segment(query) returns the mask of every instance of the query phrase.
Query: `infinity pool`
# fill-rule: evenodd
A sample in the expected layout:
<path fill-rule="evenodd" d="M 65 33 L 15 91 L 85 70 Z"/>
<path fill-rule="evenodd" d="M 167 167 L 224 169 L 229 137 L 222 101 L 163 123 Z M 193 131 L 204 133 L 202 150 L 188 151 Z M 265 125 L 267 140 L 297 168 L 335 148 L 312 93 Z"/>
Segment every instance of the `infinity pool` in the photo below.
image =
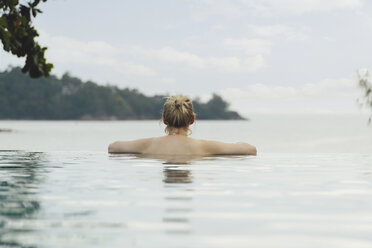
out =
<path fill-rule="evenodd" d="M 372 155 L 354 154 L 266 154 L 257 157 L 237 156 L 203 157 L 148 157 L 132 155 L 110 155 L 98 152 L 46 152 L 2 151 L 0 155 L 0 247 L 152 247 L 214 247 L 297 247 L 331 247 L 344 248 L 372 247 Z"/>

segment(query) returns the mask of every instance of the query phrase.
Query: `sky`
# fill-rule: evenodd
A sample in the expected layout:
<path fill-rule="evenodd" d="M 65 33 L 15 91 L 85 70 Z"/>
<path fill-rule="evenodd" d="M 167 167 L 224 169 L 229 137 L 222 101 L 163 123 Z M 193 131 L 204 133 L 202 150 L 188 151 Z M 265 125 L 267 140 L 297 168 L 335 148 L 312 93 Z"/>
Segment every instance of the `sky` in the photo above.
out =
<path fill-rule="evenodd" d="M 159 94 L 183 94 L 208 100 L 214 92 L 219 94 L 230 103 L 231 108 L 246 116 L 263 113 L 278 114 L 321 113 L 328 114 L 361 113 L 356 100 L 363 95 L 357 84 L 357 72 L 372 68 L 372 1 L 364 0 L 151 0 L 124 1 L 120 0 L 50 0 L 39 5 L 43 12 L 33 22 L 40 33 L 39 42 L 48 48 L 46 55 L 49 61 L 54 64 L 53 74 L 60 76 L 67 72 L 84 80 L 91 80 L 103 85 L 107 84 L 135 88 L 148 95 Z M 10 65 L 21 65 L 23 61 L 0 50 L 0 69 L 4 70 Z"/>

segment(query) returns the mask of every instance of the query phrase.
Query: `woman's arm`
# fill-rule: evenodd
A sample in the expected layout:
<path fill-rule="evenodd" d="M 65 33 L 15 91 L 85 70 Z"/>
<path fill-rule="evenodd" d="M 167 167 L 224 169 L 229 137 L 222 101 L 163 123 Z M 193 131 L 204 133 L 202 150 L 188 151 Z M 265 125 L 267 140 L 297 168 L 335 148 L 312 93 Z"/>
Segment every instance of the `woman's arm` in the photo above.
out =
<path fill-rule="evenodd" d="M 257 155 L 257 151 L 255 147 L 247 143 L 240 142 L 238 143 L 227 143 L 216 141 L 208 141 L 204 140 L 203 142 L 202 140 L 202 147 L 204 151 L 208 154 L 215 154 L 236 155 Z"/>
<path fill-rule="evenodd" d="M 117 141 L 109 145 L 108 150 L 109 153 L 142 153 L 151 143 L 153 139 L 154 138 L 147 138 L 145 139 L 141 139 L 130 141 Z"/>

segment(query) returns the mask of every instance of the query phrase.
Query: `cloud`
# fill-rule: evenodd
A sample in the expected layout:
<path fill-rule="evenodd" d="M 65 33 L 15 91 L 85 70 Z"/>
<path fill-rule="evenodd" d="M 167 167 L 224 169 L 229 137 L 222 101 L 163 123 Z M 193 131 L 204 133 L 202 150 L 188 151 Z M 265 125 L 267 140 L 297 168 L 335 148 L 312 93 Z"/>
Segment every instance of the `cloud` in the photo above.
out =
<path fill-rule="evenodd" d="M 326 0 L 328 1 L 320 0 L 300 0 L 302 1 L 294 0 L 264 0 L 269 8 L 270 8 L 275 12 L 279 12 L 293 14 L 300 14 L 312 12 L 325 12 L 337 10 L 348 9 L 353 9 L 361 7 L 363 3 L 362 0 Z M 246 0 L 241 0 L 244 2 Z"/>
<path fill-rule="evenodd" d="M 197 55 L 190 53 L 176 50 L 176 49 L 169 47 L 165 47 L 158 49 L 148 49 L 141 47 L 134 47 L 134 48 L 130 50 L 133 55 L 141 55 L 145 57 L 155 58 L 155 59 L 168 62 L 185 64 L 195 68 L 205 68 L 205 59 L 204 59 Z"/>
<path fill-rule="evenodd" d="M 225 99 L 232 103 L 232 108 L 244 113 L 344 113 L 357 112 L 357 108 L 356 99 L 362 95 L 357 86 L 356 79 L 350 78 L 340 78 L 338 79 L 329 79 L 323 80 L 317 83 L 307 84 L 299 86 L 269 85 L 259 83 L 247 85 L 244 89 L 238 88 L 228 88 L 219 92 Z"/>
<path fill-rule="evenodd" d="M 286 38 L 288 40 L 293 40 L 300 41 L 307 40 L 309 39 L 309 35 L 302 31 L 298 31 L 288 26 L 280 25 L 248 25 L 248 28 L 249 32 L 257 36 L 262 37 L 269 37 L 282 36 Z"/>
<path fill-rule="evenodd" d="M 1 48 L 0 51 L 0 70 L 5 70 L 12 66 L 18 66 L 23 67 L 25 62 L 25 58 L 19 58 L 16 56 L 10 53 L 6 52 Z"/>
<path fill-rule="evenodd" d="M 170 64 L 182 70 L 186 65 L 189 69 L 204 70 L 211 69 L 229 73 L 234 72 L 254 72 L 264 67 L 264 59 L 262 55 L 269 52 L 270 48 L 270 43 L 263 40 L 227 40 L 228 48 L 242 49 L 246 54 L 241 56 L 209 57 L 203 57 L 199 55 L 169 47 L 163 47 L 156 49 L 152 49 L 136 46 L 116 47 L 104 41 L 80 41 L 64 36 L 53 36 L 41 31 L 41 44 L 48 44 L 49 49 L 46 54 L 49 60 L 54 62 L 56 68 L 74 68 L 74 66 L 80 67 L 105 69 L 124 75 L 128 75 L 146 77 L 151 77 L 159 75 L 159 70 L 161 71 Z"/>
<path fill-rule="evenodd" d="M 238 6 L 236 1 L 226 0 L 221 0 L 217 1 L 211 0 L 195 0 L 191 1 L 191 7 L 192 11 L 191 13 L 193 18 L 198 21 L 204 20 L 212 16 L 237 17 L 241 17 L 244 13 L 244 9 L 242 9 L 239 5 Z"/>
<path fill-rule="evenodd" d="M 169 77 L 163 77 L 165 78 L 161 78 L 159 81 L 160 84 L 165 85 L 172 85 L 176 84 L 177 80 L 175 78 Z"/>
<path fill-rule="evenodd" d="M 225 39 L 225 43 L 229 48 L 238 50 L 242 50 L 247 55 L 268 54 L 270 54 L 271 50 L 271 42 L 266 40 L 258 39 Z"/>
<path fill-rule="evenodd" d="M 241 58 L 234 57 L 214 58 L 210 58 L 206 60 L 207 64 L 210 66 L 223 71 L 230 72 L 255 72 L 261 69 L 265 66 L 263 56 L 259 55 L 255 56 L 254 56 L 241 59 Z"/>
<path fill-rule="evenodd" d="M 198 55 L 191 53 L 177 50 L 173 48 L 169 47 L 165 47 L 158 49 L 149 49 L 138 47 L 131 50 L 135 54 L 139 54 L 143 56 L 156 59 L 160 61 L 167 62 L 182 64 L 195 69 L 217 69 L 224 72 L 254 72 L 264 67 L 264 60 L 262 55 L 249 56 L 243 57 L 236 57 L 232 56 L 224 57 L 202 57 Z"/>
<path fill-rule="evenodd" d="M 158 75 L 158 73 L 153 69 L 147 66 L 131 62 L 127 62 L 115 61 L 115 62 L 111 64 L 111 68 L 115 70 L 119 73 L 123 75 L 147 76 L 150 77 Z M 105 65 L 108 66 L 108 64 Z"/>
<path fill-rule="evenodd" d="M 212 16 L 218 16 L 234 18 L 239 18 L 244 15 L 250 15 L 254 14 L 260 16 L 271 16 L 281 14 L 289 14 L 300 15 L 305 13 L 318 12 L 326 12 L 338 10 L 353 10 L 363 6 L 363 0 L 222 0 L 218 1 L 208 0 L 199 0 L 193 2 L 193 14 L 197 20 L 202 20 Z"/>
<path fill-rule="evenodd" d="M 316 98 L 339 97 L 346 97 L 354 94 L 357 89 L 356 81 L 349 79 L 343 78 L 338 79 L 329 79 L 323 80 L 317 83 L 306 84 L 299 87 L 289 86 L 283 86 L 260 84 L 261 83 L 248 85 L 243 89 L 238 89 L 230 88 L 223 90 L 224 94 L 230 98 L 257 99 L 267 100 L 284 99 L 297 99 Z"/>
<path fill-rule="evenodd" d="M 106 42 L 102 41 L 80 41 L 64 36 L 51 36 L 45 32 L 41 32 L 40 39 L 42 44 L 48 44 L 48 49 L 46 54 L 49 60 L 54 62 L 56 68 L 70 68 L 74 66 L 90 66 L 94 68 L 98 66 L 102 69 L 106 68 L 121 74 L 141 76 L 153 76 L 157 74 L 155 70 L 147 66 L 123 59 L 123 55 L 125 55 L 126 50 L 113 46 Z"/>
<path fill-rule="evenodd" d="M 283 34 L 283 33 L 287 33 L 290 29 L 289 27 L 281 25 L 248 25 L 249 31 L 256 35 L 263 37 L 271 37 Z"/>

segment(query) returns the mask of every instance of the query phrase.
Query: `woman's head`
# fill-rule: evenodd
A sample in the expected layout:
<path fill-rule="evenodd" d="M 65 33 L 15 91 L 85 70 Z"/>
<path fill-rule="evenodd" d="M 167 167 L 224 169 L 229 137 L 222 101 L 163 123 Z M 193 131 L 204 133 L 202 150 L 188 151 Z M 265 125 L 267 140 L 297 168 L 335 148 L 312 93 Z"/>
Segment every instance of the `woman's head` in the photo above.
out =
<path fill-rule="evenodd" d="M 178 95 L 174 96 L 169 96 L 164 104 L 162 116 L 163 121 L 167 126 L 165 131 L 169 133 L 171 129 L 177 128 L 177 129 L 181 128 L 186 129 L 194 122 L 195 114 L 193 110 L 193 106 L 190 98 L 182 95 Z"/>

